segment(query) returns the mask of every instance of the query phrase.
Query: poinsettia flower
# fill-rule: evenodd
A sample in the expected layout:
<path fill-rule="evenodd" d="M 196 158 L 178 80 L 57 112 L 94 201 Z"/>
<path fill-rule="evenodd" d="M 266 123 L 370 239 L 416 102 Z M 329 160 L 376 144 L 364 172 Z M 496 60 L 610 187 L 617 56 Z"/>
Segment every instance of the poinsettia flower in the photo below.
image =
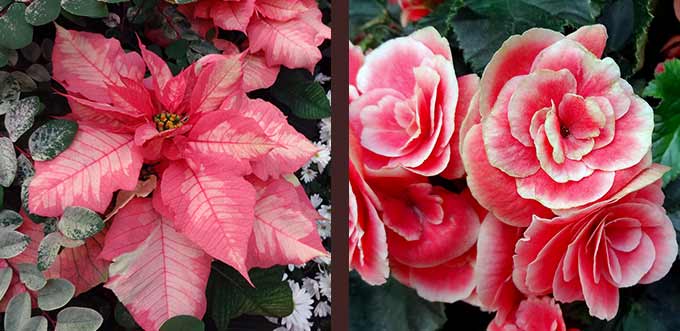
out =
<path fill-rule="evenodd" d="M 657 281 L 667 274 L 676 258 L 678 251 L 675 230 L 662 205 L 664 200 L 660 179 L 667 167 L 655 164 L 641 173 L 612 198 L 573 213 L 550 219 L 535 217 L 516 247 L 514 261 L 513 279 L 520 290 L 529 295 L 539 295 L 552 292 L 556 299 L 562 302 L 585 300 L 591 315 L 603 319 L 612 320 L 618 311 L 619 297 L 618 289 Z"/>
<path fill-rule="evenodd" d="M 179 314 L 190 314 L 201 317 L 205 304 L 204 289 L 211 259 L 217 259 L 233 267 L 248 279 L 247 269 L 278 264 L 300 264 L 326 253 L 316 231 L 317 214 L 298 182 L 289 175 L 303 165 L 317 152 L 317 148 L 288 124 L 285 117 L 273 104 L 260 100 L 251 100 L 245 95 L 242 58 L 240 54 L 206 56 L 174 77 L 163 60 L 140 44 L 141 53 L 124 53 L 117 40 L 90 33 L 71 31 L 58 27 L 53 54 L 54 79 L 63 85 L 72 111 L 68 116 L 78 122 L 79 129 L 70 147 L 53 160 L 35 163 L 36 173 L 29 186 L 29 205 L 32 212 L 47 216 L 59 216 L 67 206 L 78 205 L 102 213 L 106 211 L 116 190 L 134 190 L 142 167 L 158 176 L 159 183 L 151 198 L 124 206 L 113 219 L 110 236 L 128 239 L 122 242 L 107 240 L 102 257 L 112 261 L 111 278 L 107 284 L 127 306 L 141 326 L 157 330 L 165 320 Z M 152 295 L 162 295 L 162 304 L 150 311 L 144 296 L 139 294 L 139 284 L 151 284 Z M 137 260 L 155 257 L 153 276 L 141 272 L 143 263 Z M 173 288 L 196 301 L 190 310 L 177 308 L 187 303 L 181 295 L 168 292 Z M 139 229 L 116 225 L 132 222 L 125 217 L 131 213 L 136 213 L 134 222 L 144 222 Z M 159 257 L 153 255 L 160 250 L 165 253 Z M 147 68 L 151 75 L 144 79 Z"/>
<path fill-rule="evenodd" d="M 206 0 L 178 6 L 178 10 L 192 20 L 192 25 L 203 32 L 206 26 L 216 26 L 225 30 L 240 31 L 248 35 L 249 53 L 254 54 L 262 52 L 267 66 L 272 67 L 283 65 L 291 69 L 304 68 L 313 73 L 315 64 L 323 57 L 318 47 L 323 41 L 330 38 L 330 29 L 321 22 L 322 15 L 315 0 Z"/>
<path fill-rule="evenodd" d="M 552 30 L 533 28 L 520 35 L 509 38 L 489 62 L 480 81 L 478 106 L 480 123 L 473 126 L 467 134 L 462 153 L 467 175 L 467 183 L 478 201 L 492 212 L 502 221 L 514 226 L 528 226 L 532 215 L 550 218 L 552 213 L 562 214 L 572 209 L 582 208 L 610 197 L 648 165 L 644 156 L 649 152 L 654 124 L 652 109 L 644 100 L 634 94 L 632 87 L 620 77 L 620 69 L 611 58 L 600 59 L 608 37 L 602 24 L 583 27 L 566 36 Z"/>

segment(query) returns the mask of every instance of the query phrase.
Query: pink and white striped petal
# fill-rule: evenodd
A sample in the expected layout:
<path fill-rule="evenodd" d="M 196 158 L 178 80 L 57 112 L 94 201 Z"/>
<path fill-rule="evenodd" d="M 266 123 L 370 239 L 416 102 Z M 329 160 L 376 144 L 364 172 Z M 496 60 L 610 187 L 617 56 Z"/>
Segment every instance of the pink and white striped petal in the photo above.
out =
<path fill-rule="evenodd" d="M 174 161 L 163 173 L 161 177 L 162 202 L 174 215 L 174 224 L 177 230 L 213 257 L 233 267 L 248 279 L 246 260 L 249 240 L 253 230 L 255 198 L 255 191 L 252 185 L 241 177 L 232 174 L 229 163 L 215 163 L 208 166 L 201 166 L 199 170 L 194 170 L 183 161 Z"/>
<path fill-rule="evenodd" d="M 141 152 L 135 144 L 132 135 L 115 134 L 87 126 L 80 126 L 72 143 L 68 149 L 52 160 L 41 162 L 35 161 L 36 174 L 29 186 L 29 208 L 34 213 L 45 216 L 57 216 L 61 215 L 65 207 L 74 205 L 88 208 L 100 213 L 105 212 L 115 191 L 120 189 L 131 190 L 135 188 L 142 163 Z"/>
<path fill-rule="evenodd" d="M 239 1 L 215 1 L 210 10 L 210 15 L 217 26 L 225 30 L 231 30 L 240 31 L 245 33 L 255 9 L 255 0 L 241 0 Z"/>
<path fill-rule="evenodd" d="M 239 55 L 220 56 L 211 61 L 204 63 L 202 68 L 197 78 L 191 94 L 189 115 L 201 114 L 217 110 L 228 98 L 243 92 L 242 85 L 242 64 Z"/>

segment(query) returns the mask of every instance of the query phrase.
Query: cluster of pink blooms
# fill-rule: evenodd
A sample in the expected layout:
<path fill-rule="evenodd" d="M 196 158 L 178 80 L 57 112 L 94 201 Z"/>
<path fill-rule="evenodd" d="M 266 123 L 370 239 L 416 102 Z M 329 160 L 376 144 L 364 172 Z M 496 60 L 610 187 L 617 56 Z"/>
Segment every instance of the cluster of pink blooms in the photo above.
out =
<path fill-rule="evenodd" d="M 611 58 L 601 59 L 608 35 L 602 25 L 585 26 L 566 36 L 547 29 L 530 29 L 523 34 L 510 37 L 494 55 L 482 75 L 455 76 L 449 44 L 434 28 L 420 29 L 409 36 L 390 40 L 366 54 L 350 44 L 350 235 L 350 264 L 369 284 L 382 284 L 390 274 L 428 300 L 447 302 L 462 300 L 497 313 L 488 330 L 566 330 L 558 302 L 585 301 L 592 316 L 611 320 L 618 312 L 619 288 L 655 282 L 668 273 L 678 251 L 674 229 L 662 206 L 661 177 L 668 168 L 651 162 L 652 108 L 634 93 Z M 429 180 L 435 176 L 453 181 L 445 188 Z"/>
<path fill-rule="evenodd" d="M 65 248 L 47 271 L 46 276 L 66 278 L 74 284 L 79 294 L 101 283 L 112 290 L 142 328 L 156 331 L 168 319 L 182 314 L 203 318 L 207 304 L 205 292 L 213 259 L 231 266 L 250 282 L 248 270 L 282 264 L 303 264 L 317 257 L 328 256 L 318 235 L 316 222 L 320 217 L 293 173 L 310 160 L 319 148 L 290 126 L 283 113 L 272 104 L 260 99 L 250 99 L 246 92 L 273 85 L 280 65 L 313 70 L 321 55 L 317 46 L 331 36 L 314 1 L 245 0 L 241 1 L 204 1 L 191 5 L 197 18 L 209 11 L 217 25 L 225 29 L 248 30 L 249 49 L 243 52 L 231 42 L 216 39 L 215 43 L 224 53 L 205 56 L 174 76 L 163 59 L 139 43 L 141 52 L 125 52 L 118 41 L 98 34 L 67 30 L 58 26 L 52 56 L 54 80 L 63 86 L 72 112 L 66 117 L 78 123 L 78 131 L 71 145 L 53 160 L 35 162 L 36 172 L 28 187 L 28 203 L 31 213 L 57 218 L 70 206 L 84 207 L 107 216 L 107 225 L 103 231 L 84 241 L 80 247 Z M 26 220 L 19 230 L 32 238 L 31 244 L 21 255 L 0 264 L 35 262 L 44 233 L 41 226 Z M 15 275 L 9 288 L 12 294 L 28 291 Z M 232 19 L 245 25 L 239 26 L 227 25 Z"/>

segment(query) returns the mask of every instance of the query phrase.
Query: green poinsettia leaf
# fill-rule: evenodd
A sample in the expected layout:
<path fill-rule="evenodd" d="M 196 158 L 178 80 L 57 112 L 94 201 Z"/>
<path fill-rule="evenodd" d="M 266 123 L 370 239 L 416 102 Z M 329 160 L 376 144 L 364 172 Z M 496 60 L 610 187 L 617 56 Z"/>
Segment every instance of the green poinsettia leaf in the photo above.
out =
<path fill-rule="evenodd" d="M 272 95 L 287 106 L 295 116 L 306 119 L 319 119 L 331 116 L 330 103 L 322 86 L 310 78 L 304 77 L 306 76 L 299 71 L 284 70 L 283 69 L 279 75 L 276 82 L 271 90 Z"/>
<path fill-rule="evenodd" d="M 219 330 L 226 330 L 230 320 L 243 314 L 258 315 L 276 317 L 283 317 L 292 313 L 294 306 L 291 289 L 287 283 L 281 280 L 283 268 L 279 267 L 264 269 L 250 269 L 249 276 L 255 287 L 251 286 L 236 270 L 220 263 L 214 263 L 212 272 L 208 284 L 208 298 L 212 316 Z"/>
<path fill-rule="evenodd" d="M 75 287 L 69 280 L 58 278 L 49 279 L 44 287 L 38 291 L 38 297 L 37 299 L 39 308 L 46 311 L 49 311 L 61 308 L 67 304 L 75 294 Z"/>
<path fill-rule="evenodd" d="M 467 1 L 464 9 L 459 10 L 452 23 L 459 45 L 462 49 L 465 60 L 470 63 L 475 71 L 481 72 L 496 51 L 509 36 L 516 34 L 520 34 L 531 28 L 538 27 L 547 28 L 558 31 L 564 31 L 565 26 L 579 26 L 593 23 L 594 19 L 591 12 L 590 1 L 586 0 L 561 1 L 529 0 L 506 1 L 502 0 L 480 0 L 478 1 Z"/>
<path fill-rule="evenodd" d="M 39 270 L 35 264 L 23 263 L 18 265 L 19 274 L 21 282 L 29 289 L 35 291 L 39 290 L 44 287 L 46 283 L 46 279 L 42 272 Z"/>
<path fill-rule="evenodd" d="M 69 307 L 60 311 L 57 316 L 56 331 L 93 331 L 98 330 L 103 323 L 103 317 L 96 311 L 90 308 L 74 307 Z"/>
<path fill-rule="evenodd" d="M 26 46 L 31 43 L 33 36 L 33 27 L 26 22 L 25 16 L 26 4 L 19 2 L 14 2 L 0 18 L 0 47 L 4 47 L 12 49 L 18 49 Z"/>
<path fill-rule="evenodd" d="M 41 106 L 39 98 L 36 95 L 31 97 L 25 98 L 13 104 L 9 111 L 5 117 L 5 127 L 9 133 L 9 137 L 14 143 L 26 132 L 33 126 L 35 116 L 41 111 Z"/>
<path fill-rule="evenodd" d="M 3 298 L 7 291 L 11 283 L 12 278 L 13 274 L 12 268 L 8 266 L 4 268 L 0 268 L 0 300 Z"/>
<path fill-rule="evenodd" d="M 671 167 L 671 170 L 664 175 L 664 183 L 667 183 L 677 178 L 680 173 L 680 60 L 676 59 L 665 63 L 664 72 L 658 74 L 655 78 L 647 87 L 644 92 L 645 96 L 661 99 L 660 103 L 655 109 L 655 126 L 652 141 L 652 153 L 654 161 Z"/>
<path fill-rule="evenodd" d="M 439 330 L 446 321 L 446 315 L 444 311 L 444 304 L 440 303 L 429 302 L 419 297 L 415 290 L 406 287 L 391 278 L 386 284 L 379 286 L 371 286 L 362 281 L 354 271 L 350 276 L 350 310 L 349 315 L 351 331 L 370 330 L 380 330 L 403 331 L 411 330 L 430 331 Z"/>
<path fill-rule="evenodd" d="M 173 317 L 168 320 L 161 326 L 160 331 L 204 331 L 205 327 L 203 322 L 195 317 L 187 315 L 181 315 Z"/>
<path fill-rule="evenodd" d="M 89 209 L 82 207 L 71 206 L 66 207 L 61 218 L 57 224 L 59 231 L 67 238 L 75 240 L 84 240 L 94 235 L 103 229 L 105 224 L 101 217 L 95 212 Z"/>
<path fill-rule="evenodd" d="M 31 300 L 28 292 L 23 292 L 12 297 L 7 306 L 4 318 L 4 330 L 21 330 L 22 326 L 30 320 L 31 308 Z"/>

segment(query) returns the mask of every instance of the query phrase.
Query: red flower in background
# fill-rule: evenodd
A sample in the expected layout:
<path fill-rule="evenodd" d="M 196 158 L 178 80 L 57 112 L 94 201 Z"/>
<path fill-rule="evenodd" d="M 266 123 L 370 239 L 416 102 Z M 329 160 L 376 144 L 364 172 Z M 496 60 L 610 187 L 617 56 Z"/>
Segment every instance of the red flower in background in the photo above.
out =
<path fill-rule="evenodd" d="M 402 11 L 401 18 L 401 24 L 404 26 L 411 22 L 416 22 L 426 16 L 430 14 L 435 6 L 443 2 L 443 0 L 390 0 L 391 3 L 397 4 L 401 7 Z"/>

